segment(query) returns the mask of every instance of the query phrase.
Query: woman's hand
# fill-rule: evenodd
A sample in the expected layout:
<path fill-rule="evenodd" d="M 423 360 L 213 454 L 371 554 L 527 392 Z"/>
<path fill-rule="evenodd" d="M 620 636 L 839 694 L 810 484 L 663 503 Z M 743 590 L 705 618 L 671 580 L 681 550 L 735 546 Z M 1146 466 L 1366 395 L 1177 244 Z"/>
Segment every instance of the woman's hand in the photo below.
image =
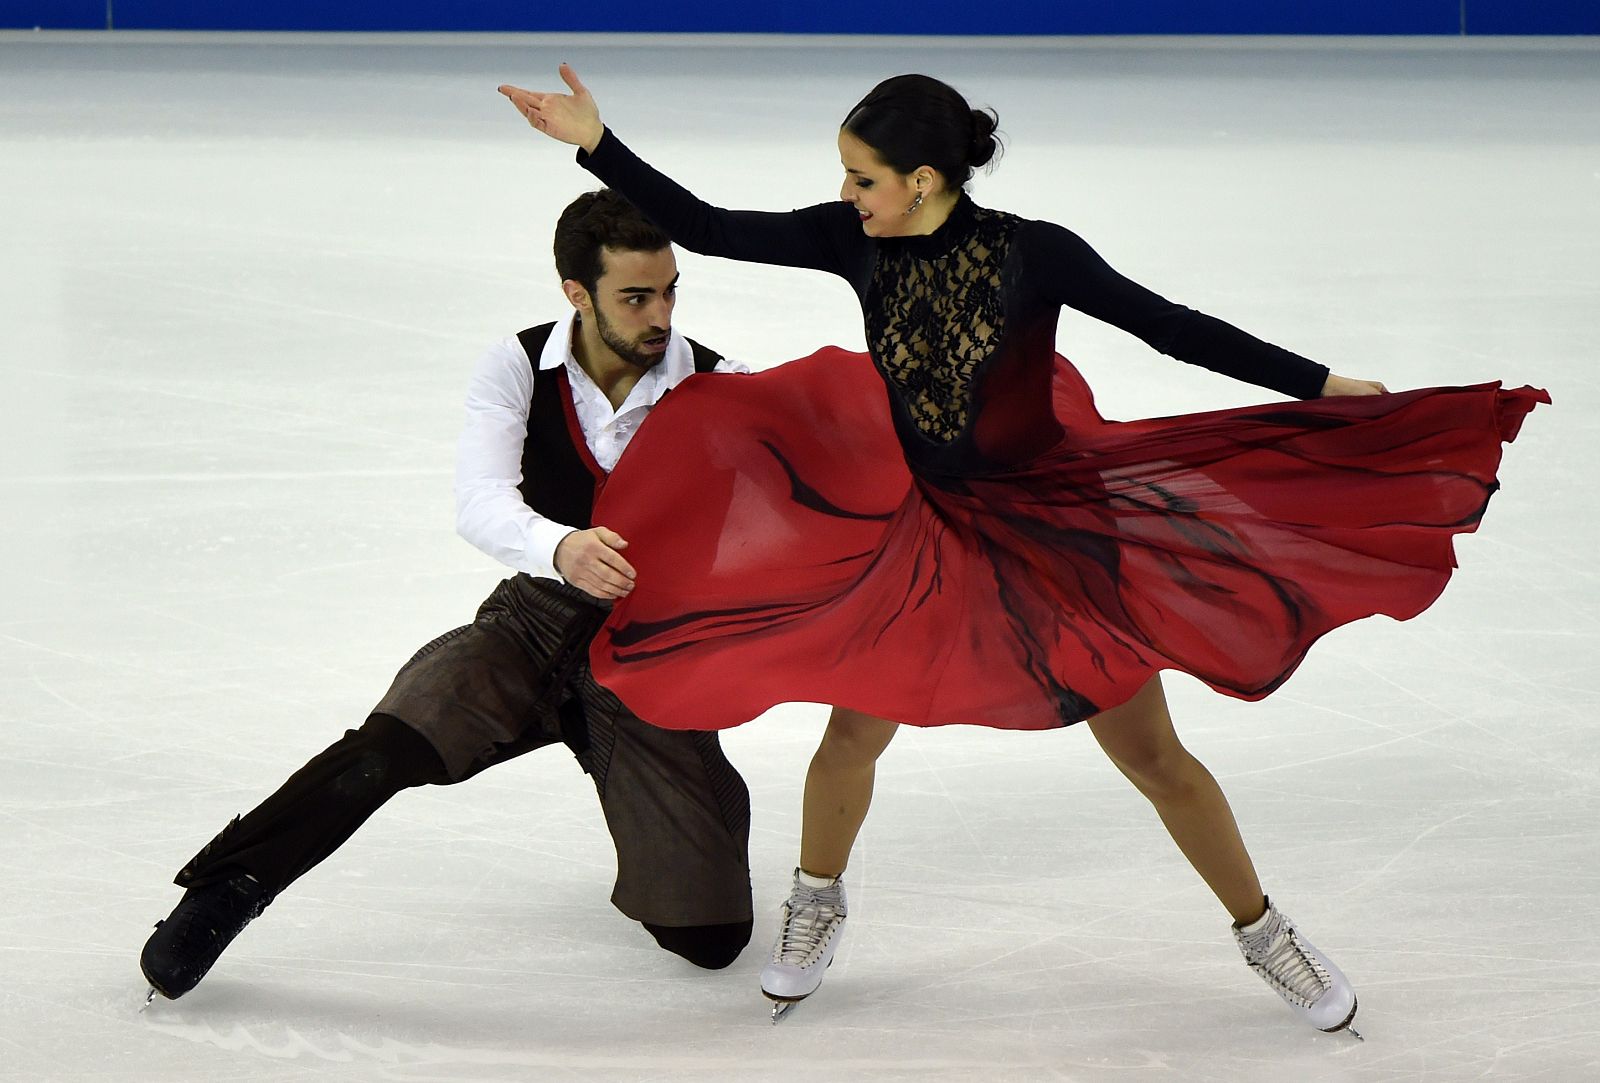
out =
<path fill-rule="evenodd" d="M 1387 389 L 1381 382 L 1352 379 L 1329 373 L 1321 392 L 1321 397 L 1328 397 L 1372 395 L 1387 393 Z"/>
<path fill-rule="evenodd" d="M 594 151 L 605 131 L 595 101 L 569 64 L 562 63 L 558 70 L 562 79 L 571 90 L 572 94 L 540 93 L 504 84 L 498 88 L 517 108 L 534 128 L 559 141 L 580 147 L 590 154 Z"/>

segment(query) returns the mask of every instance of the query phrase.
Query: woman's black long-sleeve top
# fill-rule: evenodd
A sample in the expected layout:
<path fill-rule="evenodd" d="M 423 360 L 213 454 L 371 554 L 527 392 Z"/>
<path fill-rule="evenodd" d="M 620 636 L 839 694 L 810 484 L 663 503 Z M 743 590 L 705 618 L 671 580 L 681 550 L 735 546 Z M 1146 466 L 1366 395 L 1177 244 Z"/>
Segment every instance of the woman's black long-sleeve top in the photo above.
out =
<path fill-rule="evenodd" d="M 867 237 L 852 206 L 840 201 L 787 212 L 730 211 L 707 204 L 637 157 L 608 128 L 592 155 L 579 150 L 578 163 L 627 197 L 686 249 L 706 255 L 831 272 L 851 283 L 864 311 L 869 352 L 888 385 L 895 424 L 910 465 L 918 473 L 946 475 L 981 473 L 1029 458 L 1055 445 L 1063 436 L 1051 400 L 1055 329 L 1063 304 L 1125 330 L 1168 356 L 1297 398 L 1319 397 L 1329 369 L 1216 319 L 1170 301 L 1115 272 L 1084 240 L 1063 227 L 978 207 L 964 193 L 943 225 L 929 235 L 888 238 Z"/>

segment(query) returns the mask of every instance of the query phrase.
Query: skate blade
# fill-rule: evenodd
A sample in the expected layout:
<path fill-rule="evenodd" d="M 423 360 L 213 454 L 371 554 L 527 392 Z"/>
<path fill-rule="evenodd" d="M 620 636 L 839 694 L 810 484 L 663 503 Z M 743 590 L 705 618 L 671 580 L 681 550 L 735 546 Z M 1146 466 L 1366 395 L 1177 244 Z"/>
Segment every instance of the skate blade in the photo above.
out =
<path fill-rule="evenodd" d="M 797 1005 L 815 992 L 820 986 L 820 980 L 817 986 L 809 993 L 794 997 L 787 998 L 774 995 L 763 988 L 761 993 L 773 1003 L 771 1019 L 774 1026 L 781 1021 Z M 833 959 L 829 958 L 826 969 L 831 968 Z"/>
<path fill-rule="evenodd" d="M 1359 1006 L 1358 1000 L 1353 1000 L 1350 1012 L 1340 1025 L 1327 1029 L 1324 1033 L 1347 1033 L 1358 1041 L 1364 1043 L 1365 1039 L 1352 1025 L 1354 1019 Z"/>
<path fill-rule="evenodd" d="M 762 992 L 772 1004 L 771 1011 L 771 1021 L 774 1026 L 785 1018 L 795 1007 L 807 998 L 810 994 L 797 997 L 787 998 L 776 996 L 763 989 Z"/>
<path fill-rule="evenodd" d="M 141 1015 L 151 1006 L 157 995 L 157 991 L 154 986 L 151 986 L 145 999 L 138 1010 Z"/>

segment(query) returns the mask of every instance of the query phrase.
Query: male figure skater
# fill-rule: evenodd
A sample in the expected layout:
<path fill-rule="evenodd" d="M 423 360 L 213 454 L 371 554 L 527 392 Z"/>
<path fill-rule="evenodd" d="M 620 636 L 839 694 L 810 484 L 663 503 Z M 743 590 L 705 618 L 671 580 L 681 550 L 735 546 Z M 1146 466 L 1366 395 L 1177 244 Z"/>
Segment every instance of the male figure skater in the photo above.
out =
<path fill-rule="evenodd" d="M 622 554 L 628 542 L 590 519 L 596 490 L 649 410 L 671 388 L 696 371 L 747 371 L 671 329 L 678 273 L 669 238 L 619 195 L 605 190 L 581 196 L 563 211 L 555 230 L 555 263 L 573 313 L 566 321 L 530 328 L 488 350 L 472 376 L 457 466 L 458 532 L 516 572 L 486 599 L 472 624 L 445 633 L 416 652 L 363 724 L 310 760 L 258 807 L 230 823 L 176 875 L 185 897 L 145 944 L 140 965 L 154 992 L 180 998 L 200 981 L 239 932 L 290 884 L 333 852 L 390 797 L 411 786 L 452 784 L 533 749 L 565 743 L 593 779 L 618 855 L 613 905 L 647 929 L 662 947 L 706 969 L 727 967 L 747 943 L 753 926 L 748 861 L 749 795 L 742 778 L 723 755 L 715 733 L 659 730 L 642 722 L 590 677 L 587 649 L 611 602 L 631 590 L 634 571 Z"/>

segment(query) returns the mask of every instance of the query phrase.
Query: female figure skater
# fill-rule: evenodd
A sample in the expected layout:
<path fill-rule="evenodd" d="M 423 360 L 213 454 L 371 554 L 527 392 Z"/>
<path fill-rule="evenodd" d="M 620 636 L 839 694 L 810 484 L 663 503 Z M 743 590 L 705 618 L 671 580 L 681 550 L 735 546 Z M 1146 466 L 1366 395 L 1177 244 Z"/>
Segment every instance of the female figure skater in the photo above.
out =
<path fill-rule="evenodd" d="M 535 129 L 581 149 L 578 163 L 623 193 L 690 251 L 830 272 L 850 282 L 862 304 L 871 361 L 833 349 L 736 382 L 706 377 L 679 388 L 636 439 L 635 461 L 693 461 L 681 493 L 655 488 L 655 512 L 646 512 L 623 460 L 607 485 L 645 518 L 620 531 L 672 540 L 632 559 L 639 576 L 592 651 L 596 675 L 642 716 L 661 726 L 735 725 L 784 700 L 840 703 L 808 774 L 801 860 L 763 991 L 786 1003 L 815 991 L 838 943 L 846 906 L 840 877 L 870 800 L 874 762 L 899 723 L 1044 728 L 1085 720 L 1105 753 L 1153 804 L 1176 843 L 1228 911 L 1245 961 L 1305 1020 L 1327 1032 L 1349 1027 L 1357 1008 L 1350 982 L 1267 900 L 1222 790 L 1176 737 L 1157 674 L 1177 668 L 1236 698 L 1259 699 L 1284 682 L 1319 635 L 1364 615 L 1415 616 L 1440 594 L 1453 566 L 1452 535 L 1474 529 L 1495 483 L 1501 447 L 1544 392 L 1487 385 L 1388 394 L 1165 299 L 1120 276 L 1070 230 L 976 206 L 963 186 L 995 154 L 995 120 L 939 81 L 915 74 L 885 80 L 848 113 L 837 138 L 845 177 L 839 201 L 785 213 L 729 211 L 706 204 L 633 155 L 602 122 L 592 96 L 565 64 L 566 95 L 501 87 Z M 1171 356 L 1307 401 L 1125 423 L 1103 421 L 1084 382 L 1052 345 L 1062 304 L 1123 328 Z"/>

